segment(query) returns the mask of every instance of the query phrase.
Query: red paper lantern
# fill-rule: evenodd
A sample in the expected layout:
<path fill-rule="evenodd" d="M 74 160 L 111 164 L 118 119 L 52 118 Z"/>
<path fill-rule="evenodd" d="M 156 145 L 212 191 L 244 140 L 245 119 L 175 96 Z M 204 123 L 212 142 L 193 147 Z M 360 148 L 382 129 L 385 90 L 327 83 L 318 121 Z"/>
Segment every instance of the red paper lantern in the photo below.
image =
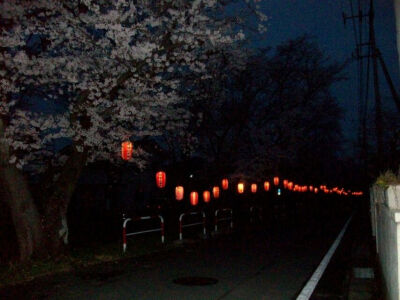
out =
<path fill-rule="evenodd" d="M 318 188 L 314 188 L 314 193 L 317 194 L 318 192 Z"/>
<path fill-rule="evenodd" d="M 314 189 L 312 185 L 309 186 L 309 190 L 311 193 Z"/>
<path fill-rule="evenodd" d="M 229 183 L 228 179 L 224 178 L 223 180 L 222 178 L 222 188 L 223 190 L 227 190 L 229 185 Z"/>
<path fill-rule="evenodd" d="M 215 199 L 219 198 L 220 194 L 220 190 L 218 186 L 214 186 L 212 192 L 213 192 L 213 196 Z"/>
<path fill-rule="evenodd" d="M 203 200 L 205 203 L 209 203 L 210 201 L 210 193 L 207 189 L 206 191 L 203 191 Z"/>
<path fill-rule="evenodd" d="M 275 186 L 279 185 L 279 177 L 274 177 L 273 180 Z"/>
<path fill-rule="evenodd" d="M 132 156 L 133 150 L 133 146 L 132 142 L 128 141 L 126 141 L 121 144 L 121 156 L 123 160 L 130 160 Z"/>
<path fill-rule="evenodd" d="M 289 190 L 293 190 L 293 184 L 294 186 L 293 182 L 289 182 L 288 185 L 287 184 Z"/>
<path fill-rule="evenodd" d="M 269 191 L 270 189 L 270 183 L 267 181 L 265 181 L 264 184 L 264 189 L 265 191 Z"/>
<path fill-rule="evenodd" d="M 156 184 L 158 188 L 164 188 L 166 184 L 166 173 L 164 171 L 160 171 L 156 173 Z"/>
<path fill-rule="evenodd" d="M 283 185 L 286 190 L 288 185 L 288 180 L 286 179 L 284 180 L 283 181 Z"/>
<path fill-rule="evenodd" d="M 252 185 L 251 183 L 251 191 L 252 193 L 256 193 L 257 191 L 257 184 L 253 183 Z"/>
<path fill-rule="evenodd" d="M 177 186 L 175 189 L 175 196 L 177 201 L 179 201 L 183 200 L 184 196 L 184 187 L 182 186 Z"/>
<path fill-rule="evenodd" d="M 190 203 L 192 206 L 196 206 L 198 203 L 198 193 L 196 191 L 192 191 L 190 194 Z"/>
<path fill-rule="evenodd" d="M 237 188 L 237 190 L 239 194 L 243 194 L 244 192 L 244 183 L 240 183 L 242 182 L 238 183 Z"/>

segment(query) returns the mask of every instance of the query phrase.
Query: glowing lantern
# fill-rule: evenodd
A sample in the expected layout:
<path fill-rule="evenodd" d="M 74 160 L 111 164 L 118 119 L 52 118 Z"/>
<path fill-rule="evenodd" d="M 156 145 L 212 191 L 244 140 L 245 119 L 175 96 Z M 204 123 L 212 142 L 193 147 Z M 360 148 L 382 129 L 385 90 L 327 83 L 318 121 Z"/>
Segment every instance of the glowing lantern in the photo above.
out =
<path fill-rule="evenodd" d="M 299 191 L 299 187 L 296 183 L 296 185 L 294 185 L 294 191 Z"/>
<path fill-rule="evenodd" d="M 196 191 L 192 191 L 190 194 L 190 203 L 192 206 L 196 206 L 198 203 L 198 193 Z"/>
<path fill-rule="evenodd" d="M 133 145 L 132 142 L 128 141 L 126 141 L 121 144 L 121 156 L 123 160 L 130 160 L 132 156 L 133 149 Z"/>
<path fill-rule="evenodd" d="M 184 196 L 184 187 L 182 186 L 177 186 L 175 189 L 175 196 L 177 201 L 179 201 L 183 200 Z"/>
<path fill-rule="evenodd" d="M 203 200 L 205 203 L 209 203 L 210 201 L 210 193 L 207 189 L 207 191 L 204 191 L 203 194 Z"/>
<path fill-rule="evenodd" d="M 288 185 L 288 183 L 289 183 L 287 179 L 285 179 L 284 181 L 283 179 L 283 184 L 285 189 L 287 189 Z"/>
<path fill-rule="evenodd" d="M 218 186 L 214 186 L 212 192 L 213 192 L 213 196 L 215 199 L 219 198 L 220 192 L 220 190 Z"/>
<path fill-rule="evenodd" d="M 309 186 L 309 190 L 311 193 L 314 189 L 312 185 Z"/>
<path fill-rule="evenodd" d="M 288 185 L 287 185 L 289 190 L 293 190 L 293 182 L 289 182 Z"/>
<path fill-rule="evenodd" d="M 257 191 L 257 184 L 253 183 L 252 185 L 251 183 L 251 191 L 252 193 L 256 193 Z"/>
<path fill-rule="evenodd" d="M 274 177 L 273 180 L 275 186 L 279 185 L 279 177 Z"/>
<path fill-rule="evenodd" d="M 265 191 L 269 191 L 270 189 L 270 183 L 267 181 L 265 181 L 264 184 L 264 189 Z"/>
<path fill-rule="evenodd" d="M 240 194 L 244 193 L 244 183 L 238 183 L 237 188 L 238 193 Z"/>
<path fill-rule="evenodd" d="M 164 188 L 166 184 L 166 173 L 162 171 L 160 171 L 156 173 L 156 184 L 158 188 Z"/>
<path fill-rule="evenodd" d="M 317 194 L 318 192 L 318 188 L 314 188 L 314 193 Z"/>
<path fill-rule="evenodd" d="M 227 190 L 229 185 L 229 183 L 228 179 L 224 178 L 223 180 L 222 178 L 222 188 L 223 190 Z"/>

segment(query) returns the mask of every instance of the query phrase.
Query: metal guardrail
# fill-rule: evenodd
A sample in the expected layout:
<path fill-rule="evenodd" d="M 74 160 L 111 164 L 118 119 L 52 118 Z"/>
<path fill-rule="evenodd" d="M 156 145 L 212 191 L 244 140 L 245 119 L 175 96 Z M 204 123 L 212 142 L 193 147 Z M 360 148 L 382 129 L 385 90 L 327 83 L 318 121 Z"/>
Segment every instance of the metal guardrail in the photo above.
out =
<path fill-rule="evenodd" d="M 125 218 L 125 215 L 123 215 L 123 233 L 122 231 L 123 239 L 123 253 L 127 252 L 126 251 L 127 245 L 127 237 L 130 236 L 148 233 L 152 232 L 156 232 L 160 231 L 161 233 L 161 241 L 163 244 L 165 240 L 164 219 L 161 215 L 150 216 L 146 216 L 138 217 L 133 219 L 129 218 Z M 127 223 L 130 221 L 135 222 L 145 220 L 156 219 L 156 218 L 160 219 L 160 228 L 157 228 L 140 231 L 133 232 L 127 233 L 126 230 Z"/>
<path fill-rule="evenodd" d="M 221 208 L 223 209 L 218 209 L 215 211 L 214 226 L 214 231 L 217 232 L 218 230 L 218 223 L 222 221 L 230 221 L 230 228 L 233 229 L 233 212 L 231 208 Z M 231 215 L 228 217 L 222 218 L 218 218 L 219 213 L 224 213 L 227 212 Z"/>
<path fill-rule="evenodd" d="M 261 222 L 263 218 L 262 217 L 262 213 L 263 209 L 261 207 L 255 206 L 251 206 L 249 210 L 250 210 L 250 222 L 253 223 L 254 221 L 253 217 L 258 211 L 258 214 L 256 215 Z"/>
<path fill-rule="evenodd" d="M 190 212 L 182 213 L 179 218 L 179 240 L 182 240 L 183 238 L 183 228 L 188 227 L 203 225 L 203 234 L 206 235 L 206 216 L 204 212 L 202 211 L 198 211 L 200 212 Z M 202 215 L 202 222 L 188 223 L 190 224 L 183 224 L 183 218 L 184 216 L 188 216 L 191 215 Z"/>

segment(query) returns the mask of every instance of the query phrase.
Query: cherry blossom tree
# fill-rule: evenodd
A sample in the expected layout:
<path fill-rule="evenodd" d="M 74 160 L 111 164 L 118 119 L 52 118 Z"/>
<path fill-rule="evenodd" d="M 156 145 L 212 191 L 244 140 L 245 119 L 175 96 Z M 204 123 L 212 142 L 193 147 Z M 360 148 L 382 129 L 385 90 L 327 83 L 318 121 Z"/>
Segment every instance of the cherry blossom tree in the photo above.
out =
<path fill-rule="evenodd" d="M 116 0 L 112 1 L 94 0 L 13 0 L 0 3 L 0 12 L 2 21 L 0 61 L 0 166 L 0 178 L 8 195 L 6 199 L 14 222 L 22 261 L 32 256 L 45 254 L 58 255 L 68 241 L 68 229 L 66 215 L 69 202 L 82 169 L 86 163 L 98 160 L 109 160 L 116 163 L 120 162 L 119 151 L 121 142 L 130 138 L 160 135 L 165 128 L 165 123 L 158 120 L 168 120 L 168 130 L 183 132 L 191 113 L 181 104 L 189 100 L 180 93 L 182 78 L 190 74 L 200 80 L 206 79 L 208 75 L 205 61 L 201 59 L 207 53 L 220 49 L 226 49 L 246 38 L 241 27 L 252 12 L 261 22 L 256 24 L 261 32 L 266 29 L 261 23 L 267 19 L 258 11 L 257 0 L 245 0 L 239 7 L 239 15 L 227 14 L 225 9 L 232 1 L 198 0 L 193 1 L 175 0 Z M 51 178 L 42 184 L 44 188 L 40 201 L 34 201 L 22 171 L 46 174 L 43 178 Z M 136 148 L 131 162 L 143 168 L 148 156 L 143 149 Z M 62 151 L 53 151 L 54 144 L 62 139 L 68 147 Z M 46 109 L 51 105 L 57 109 Z"/>

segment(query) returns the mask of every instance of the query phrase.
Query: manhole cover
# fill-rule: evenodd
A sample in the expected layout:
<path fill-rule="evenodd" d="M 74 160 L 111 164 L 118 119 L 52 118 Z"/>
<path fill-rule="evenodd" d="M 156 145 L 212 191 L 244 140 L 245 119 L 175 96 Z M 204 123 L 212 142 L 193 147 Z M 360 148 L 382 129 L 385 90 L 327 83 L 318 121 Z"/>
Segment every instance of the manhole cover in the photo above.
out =
<path fill-rule="evenodd" d="M 218 280 L 214 278 L 204 277 L 183 277 L 173 280 L 173 281 L 175 284 L 191 286 L 200 286 L 216 284 L 218 281 Z"/>

